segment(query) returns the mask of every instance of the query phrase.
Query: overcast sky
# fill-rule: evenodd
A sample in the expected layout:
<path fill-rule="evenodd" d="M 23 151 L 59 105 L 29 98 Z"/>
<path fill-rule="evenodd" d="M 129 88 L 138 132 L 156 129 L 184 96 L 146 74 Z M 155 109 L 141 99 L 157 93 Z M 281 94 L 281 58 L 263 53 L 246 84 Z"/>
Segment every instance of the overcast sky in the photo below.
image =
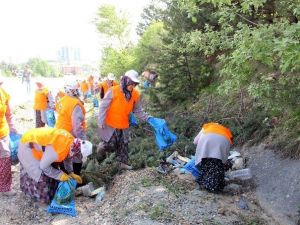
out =
<path fill-rule="evenodd" d="M 100 57 L 100 53 L 101 43 L 100 38 L 92 21 L 96 14 L 96 12 L 100 5 L 104 3 L 114 4 L 118 8 L 127 11 L 131 18 L 131 23 L 136 25 L 143 7 L 148 4 L 151 0 L 0 0 L 0 27 L 1 31 L 0 38 L 0 60 L 4 60 L 8 62 L 16 63 L 24 61 L 31 57 L 40 57 L 46 59 L 55 59 L 59 48 L 65 46 L 80 48 L 81 52 L 81 57 L 83 60 L 98 61 Z"/>

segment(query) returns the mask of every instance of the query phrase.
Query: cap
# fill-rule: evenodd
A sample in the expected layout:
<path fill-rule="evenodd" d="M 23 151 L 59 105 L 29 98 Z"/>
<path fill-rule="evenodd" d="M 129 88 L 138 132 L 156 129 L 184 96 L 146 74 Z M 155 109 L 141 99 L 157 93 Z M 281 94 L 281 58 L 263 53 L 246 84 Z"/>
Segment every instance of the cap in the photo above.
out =
<path fill-rule="evenodd" d="M 139 79 L 137 78 L 138 76 L 138 72 L 134 70 L 130 70 L 126 72 L 125 75 L 125 76 L 129 77 L 132 81 L 136 83 L 140 83 Z"/>
<path fill-rule="evenodd" d="M 81 152 L 83 157 L 86 157 L 92 154 L 92 150 L 93 144 L 90 142 L 86 140 L 81 140 L 80 150 Z"/>
<path fill-rule="evenodd" d="M 112 73 L 108 73 L 107 78 L 109 80 L 115 80 L 115 75 Z"/>

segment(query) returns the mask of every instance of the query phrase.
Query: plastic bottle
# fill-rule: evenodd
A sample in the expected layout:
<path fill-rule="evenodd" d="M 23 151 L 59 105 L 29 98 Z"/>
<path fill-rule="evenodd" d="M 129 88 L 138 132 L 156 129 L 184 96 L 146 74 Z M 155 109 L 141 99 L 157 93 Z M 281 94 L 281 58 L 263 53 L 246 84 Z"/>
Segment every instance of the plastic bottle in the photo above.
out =
<path fill-rule="evenodd" d="M 250 169 L 248 168 L 245 169 L 237 170 L 229 172 L 228 175 L 229 180 L 236 180 L 234 179 L 241 180 L 248 180 L 252 178 L 252 174 Z"/>
<path fill-rule="evenodd" d="M 101 204 L 105 196 L 105 189 L 106 188 L 102 187 L 100 192 L 97 194 L 96 199 L 95 201 L 97 201 L 95 202 L 99 204 L 100 202 Z"/>

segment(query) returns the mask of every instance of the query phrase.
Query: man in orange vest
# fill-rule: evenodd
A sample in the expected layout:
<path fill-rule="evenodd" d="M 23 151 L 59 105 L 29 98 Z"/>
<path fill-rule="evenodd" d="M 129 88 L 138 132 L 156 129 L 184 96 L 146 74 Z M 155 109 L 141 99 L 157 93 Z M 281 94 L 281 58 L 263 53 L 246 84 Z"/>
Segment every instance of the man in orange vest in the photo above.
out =
<path fill-rule="evenodd" d="M 1 86 L 3 82 L 0 80 L 0 192 L 8 196 L 14 195 L 16 193 L 11 191 L 12 178 L 11 165 L 11 156 L 9 145 L 9 133 L 11 132 L 18 133 L 14 125 L 13 121 L 13 117 L 11 112 L 11 108 L 9 104 L 10 96 Z"/>
<path fill-rule="evenodd" d="M 73 172 L 72 162 L 72 158 L 81 153 L 85 158 L 92 153 L 92 145 L 90 142 L 81 140 L 73 137 L 70 133 L 65 130 L 61 129 L 46 127 L 41 128 L 33 128 L 24 134 L 21 139 L 18 151 L 18 156 L 20 163 L 20 182 L 21 190 L 28 196 L 42 203 L 49 203 L 53 197 L 56 189 L 57 181 L 67 181 L 72 177 L 78 184 L 82 183 L 82 178 Z M 63 163 L 64 165 L 65 171 L 60 170 L 54 163 Z"/>
<path fill-rule="evenodd" d="M 217 192 L 222 191 L 225 185 L 225 172 L 224 165 L 227 161 L 229 154 L 230 147 L 232 144 L 232 135 L 229 129 L 217 123 L 207 123 L 203 125 L 201 130 L 195 138 L 193 143 L 198 146 L 196 147 L 195 162 L 195 166 L 198 168 L 200 175 L 197 180 L 197 182 L 200 186 L 210 192 Z"/>
<path fill-rule="evenodd" d="M 100 95 L 100 97 L 102 100 L 110 87 L 118 85 L 117 81 L 115 81 L 115 75 L 113 73 L 109 73 L 104 81 L 100 83 L 99 87 L 100 91 L 99 89 Z"/>
<path fill-rule="evenodd" d="M 36 125 L 36 127 L 44 127 L 46 123 L 47 125 L 46 110 L 49 109 L 54 109 L 54 99 L 51 92 L 40 82 L 36 82 L 37 88 L 35 92 L 34 105 L 33 107 L 35 111 Z"/>
<path fill-rule="evenodd" d="M 77 84 L 78 83 L 74 81 L 64 86 L 66 95 L 59 100 L 56 104 L 56 109 L 58 116 L 56 121 L 55 128 L 64 129 L 72 134 L 75 138 L 79 138 L 85 141 L 86 137 L 86 125 L 85 116 L 86 112 L 83 104 L 79 98 L 80 93 Z M 82 164 L 82 160 L 80 154 L 78 156 L 73 158 L 73 163 L 74 173 L 80 175 Z"/>
<path fill-rule="evenodd" d="M 121 80 L 121 85 L 114 86 L 109 89 L 102 101 L 99 109 L 98 124 L 99 129 L 97 130 L 102 141 L 98 148 L 97 156 L 99 161 L 104 160 L 107 151 L 115 151 L 117 159 L 119 162 L 119 169 L 133 169 L 128 163 L 128 157 L 129 127 L 129 116 L 132 111 L 139 119 L 146 122 L 150 116 L 142 110 L 139 91 L 135 89 L 135 86 L 139 84 L 138 73 L 133 70 L 128 70 Z"/>

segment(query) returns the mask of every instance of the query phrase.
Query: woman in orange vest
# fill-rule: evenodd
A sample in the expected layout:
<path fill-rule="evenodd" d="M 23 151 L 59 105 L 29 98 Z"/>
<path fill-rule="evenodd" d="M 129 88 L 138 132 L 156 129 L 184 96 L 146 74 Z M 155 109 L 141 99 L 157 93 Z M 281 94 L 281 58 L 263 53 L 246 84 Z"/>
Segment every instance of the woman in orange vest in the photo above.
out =
<path fill-rule="evenodd" d="M 35 92 L 34 105 L 33 107 L 35 111 L 36 125 L 36 127 L 44 127 L 47 123 L 46 114 L 46 110 L 49 109 L 54 109 L 54 99 L 50 91 L 40 82 L 36 82 L 37 88 Z"/>
<path fill-rule="evenodd" d="M 10 97 L 9 95 L 1 86 L 3 82 L 0 80 L 0 192 L 6 195 L 10 196 L 16 194 L 11 191 L 12 178 L 11 165 L 11 160 L 9 144 L 10 139 L 9 138 L 9 133 L 12 132 L 17 133 L 16 127 L 15 129 L 14 125 L 11 110 L 9 103 Z"/>
<path fill-rule="evenodd" d="M 63 90 L 59 90 L 56 95 L 55 99 L 55 103 L 57 103 L 64 95 L 65 97 L 65 92 Z"/>
<path fill-rule="evenodd" d="M 75 138 L 79 138 L 85 141 L 86 137 L 86 127 L 85 116 L 86 112 L 83 104 L 79 98 L 80 94 L 77 84 L 78 83 L 74 81 L 64 86 L 66 95 L 59 100 L 56 104 L 56 110 L 58 114 L 56 121 L 55 128 L 64 129 L 72 134 Z M 82 164 L 82 158 L 79 153 L 79 155 L 73 158 L 73 163 L 74 173 L 80 175 Z"/>
<path fill-rule="evenodd" d="M 230 147 L 232 144 L 232 135 L 229 129 L 217 123 L 207 123 L 203 125 L 201 130 L 195 138 L 193 143 L 196 145 L 195 164 L 199 171 L 200 175 L 196 180 L 200 187 L 205 189 L 210 192 L 217 192 L 222 191 L 225 185 L 225 170 L 224 166 L 228 159 Z"/>
<path fill-rule="evenodd" d="M 89 142 L 74 138 L 70 133 L 62 129 L 46 127 L 34 128 L 25 133 L 22 137 L 19 145 L 18 156 L 20 163 L 20 186 L 23 193 L 37 201 L 44 203 L 49 203 L 53 197 L 56 190 L 57 181 L 67 181 L 72 177 L 78 183 L 82 182 L 81 177 L 75 174 L 74 174 L 72 166 L 72 158 L 80 153 L 86 157 L 92 153 L 92 144 Z M 58 169 L 56 163 L 63 163 L 64 165 L 65 171 Z"/>
<path fill-rule="evenodd" d="M 115 75 L 113 73 L 109 73 L 104 81 L 100 83 L 99 87 L 100 91 L 99 89 L 100 95 L 100 97 L 102 100 L 110 87 L 118 85 L 118 83 L 119 82 L 115 81 Z"/>
<path fill-rule="evenodd" d="M 80 89 L 83 96 L 84 101 L 87 97 L 87 95 L 89 88 L 87 83 L 86 80 L 83 80 L 80 84 Z"/>
<path fill-rule="evenodd" d="M 90 91 L 93 96 L 94 92 L 94 77 L 91 75 L 90 75 L 87 80 L 88 84 L 89 91 Z"/>
<path fill-rule="evenodd" d="M 99 108 L 98 124 L 99 130 L 98 128 L 99 135 L 103 143 L 99 144 L 97 155 L 99 161 L 104 160 L 107 151 L 115 151 L 117 159 L 119 162 L 119 169 L 132 169 L 132 167 L 128 165 L 128 156 L 129 128 L 129 116 L 132 111 L 139 119 L 146 122 L 150 116 L 142 110 L 139 91 L 135 89 L 135 86 L 139 84 L 138 74 L 135 70 L 130 70 L 125 73 L 121 80 L 121 84 L 110 88 L 103 99 Z"/>

